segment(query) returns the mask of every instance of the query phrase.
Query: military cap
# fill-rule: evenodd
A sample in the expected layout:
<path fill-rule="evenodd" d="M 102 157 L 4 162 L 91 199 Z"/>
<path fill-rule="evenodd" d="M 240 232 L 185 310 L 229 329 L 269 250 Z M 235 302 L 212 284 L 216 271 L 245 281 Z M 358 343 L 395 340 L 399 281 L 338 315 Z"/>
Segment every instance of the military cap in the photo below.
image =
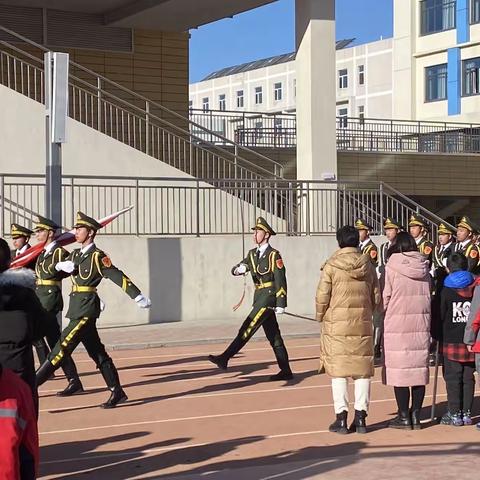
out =
<path fill-rule="evenodd" d="M 410 217 L 408 226 L 410 227 L 413 226 L 421 226 L 419 227 L 427 228 L 426 221 L 420 216 L 416 214 L 412 214 Z"/>
<path fill-rule="evenodd" d="M 372 230 L 372 226 L 362 219 L 357 219 L 355 222 L 355 228 L 358 230 Z"/>
<path fill-rule="evenodd" d="M 455 229 L 452 227 L 451 227 L 445 223 L 441 222 L 438 228 L 437 234 L 447 234 L 454 235 L 455 233 Z"/>
<path fill-rule="evenodd" d="M 40 230 L 46 230 L 55 231 L 60 228 L 55 222 L 45 217 L 38 215 L 37 214 L 38 220 L 36 224 L 34 229 L 35 231 Z"/>
<path fill-rule="evenodd" d="M 33 233 L 34 232 L 25 227 L 15 223 L 11 223 L 11 237 L 14 238 L 23 237 L 21 236 L 30 237 Z"/>
<path fill-rule="evenodd" d="M 270 234 L 271 236 L 276 235 L 276 233 L 270 226 L 266 220 L 262 217 L 258 217 L 256 221 L 256 225 L 251 229 L 253 230 L 257 230 L 259 229 L 265 231 L 265 232 Z"/>
<path fill-rule="evenodd" d="M 102 228 L 101 224 L 91 217 L 87 216 L 87 215 L 80 211 L 77 212 L 77 217 L 76 222 L 74 226 L 74 228 L 83 227 L 85 227 L 96 231 Z"/>
<path fill-rule="evenodd" d="M 463 216 L 460 221 L 457 225 L 457 228 L 461 227 L 465 228 L 471 232 L 474 233 L 476 233 L 477 229 L 473 222 L 470 220 L 468 216 Z"/>
<path fill-rule="evenodd" d="M 401 230 L 402 227 L 400 225 L 398 221 L 396 221 L 390 217 L 387 217 L 384 222 L 383 228 L 386 229 L 394 229 Z"/>

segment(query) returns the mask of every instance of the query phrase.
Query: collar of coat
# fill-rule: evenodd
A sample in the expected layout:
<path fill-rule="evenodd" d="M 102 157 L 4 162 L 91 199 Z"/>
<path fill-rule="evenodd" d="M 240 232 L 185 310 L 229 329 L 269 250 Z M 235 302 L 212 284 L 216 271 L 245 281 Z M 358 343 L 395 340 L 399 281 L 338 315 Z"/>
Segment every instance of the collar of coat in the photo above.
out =
<path fill-rule="evenodd" d="M 7 270 L 0 274 L 0 287 L 9 286 L 21 286 L 33 289 L 35 288 L 35 274 L 32 270 L 24 268 L 19 269 L 15 269 Z"/>

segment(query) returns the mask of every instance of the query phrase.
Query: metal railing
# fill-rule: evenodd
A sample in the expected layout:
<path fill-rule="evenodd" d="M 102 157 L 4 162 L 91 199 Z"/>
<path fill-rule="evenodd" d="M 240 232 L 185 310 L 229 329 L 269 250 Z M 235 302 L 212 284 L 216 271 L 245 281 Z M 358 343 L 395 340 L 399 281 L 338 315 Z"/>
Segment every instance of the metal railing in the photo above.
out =
<path fill-rule="evenodd" d="M 244 229 L 246 233 L 259 215 L 263 215 L 278 233 L 292 235 L 308 235 L 331 234 L 341 225 L 354 223 L 356 218 L 362 217 L 372 225 L 374 234 L 382 233 L 383 220 L 387 215 L 396 218 L 405 228 L 412 213 L 420 214 L 426 219 L 433 236 L 436 237 L 437 225 L 443 220 L 384 183 L 376 182 L 338 182 L 261 179 L 248 180 L 168 178 L 70 176 L 66 174 L 63 178 L 63 225 L 69 229 L 73 224 L 77 209 L 99 218 L 130 205 L 134 208 L 106 227 L 103 233 L 117 235 L 177 236 L 186 235 L 193 236 L 239 234 Z M 12 222 L 19 222 L 31 227 L 37 213 L 44 213 L 44 176 L 0 175 L 0 232 L 2 236 L 7 233 Z"/>
<path fill-rule="evenodd" d="M 69 91 L 69 116 L 74 119 L 142 152 L 196 177 L 253 179 L 258 178 L 283 178 L 282 165 L 267 157 L 236 143 L 232 140 L 191 121 L 187 118 L 70 60 Z M 44 103 L 43 81 L 43 53 L 48 49 L 0 25 L 0 30 L 11 36 L 13 41 L 0 41 L 0 83 L 38 102 Z M 20 48 L 16 42 L 28 43 L 28 51 Z"/>

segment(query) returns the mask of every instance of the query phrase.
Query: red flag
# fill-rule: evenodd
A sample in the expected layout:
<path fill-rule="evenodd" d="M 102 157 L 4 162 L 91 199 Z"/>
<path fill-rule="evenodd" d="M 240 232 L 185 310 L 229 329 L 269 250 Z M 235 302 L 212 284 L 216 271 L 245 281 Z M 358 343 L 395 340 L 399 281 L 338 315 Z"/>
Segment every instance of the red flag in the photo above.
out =
<path fill-rule="evenodd" d="M 34 246 L 15 258 L 11 263 L 10 268 L 15 269 L 22 268 L 38 257 L 44 248 L 44 243 L 39 243 Z M 75 238 L 74 229 L 71 230 L 60 235 L 55 239 L 56 243 L 61 246 L 65 246 L 75 242 Z M 126 208 L 101 219 L 98 222 L 104 227 L 122 214 L 125 213 L 133 208 L 133 205 Z"/>

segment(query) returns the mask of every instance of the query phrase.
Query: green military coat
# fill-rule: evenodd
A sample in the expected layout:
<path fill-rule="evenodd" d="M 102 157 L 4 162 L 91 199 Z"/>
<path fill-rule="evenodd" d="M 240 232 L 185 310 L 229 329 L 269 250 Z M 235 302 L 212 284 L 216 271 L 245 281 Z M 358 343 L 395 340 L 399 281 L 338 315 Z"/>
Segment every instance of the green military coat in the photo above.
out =
<path fill-rule="evenodd" d="M 92 318 L 98 318 L 100 314 L 100 300 L 97 293 L 97 287 L 103 278 L 107 278 L 119 286 L 133 299 L 141 293 L 140 291 L 123 272 L 113 265 L 110 259 L 104 252 L 93 245 L 88 251 L 82 254 L 80 249 L 74 249 L 68 258 L 77 266 L 71 276 L 72 284 L 72 291 L 70 295 L 70 302 L 68 311 L 66 315 L 69 319 Z"/>

